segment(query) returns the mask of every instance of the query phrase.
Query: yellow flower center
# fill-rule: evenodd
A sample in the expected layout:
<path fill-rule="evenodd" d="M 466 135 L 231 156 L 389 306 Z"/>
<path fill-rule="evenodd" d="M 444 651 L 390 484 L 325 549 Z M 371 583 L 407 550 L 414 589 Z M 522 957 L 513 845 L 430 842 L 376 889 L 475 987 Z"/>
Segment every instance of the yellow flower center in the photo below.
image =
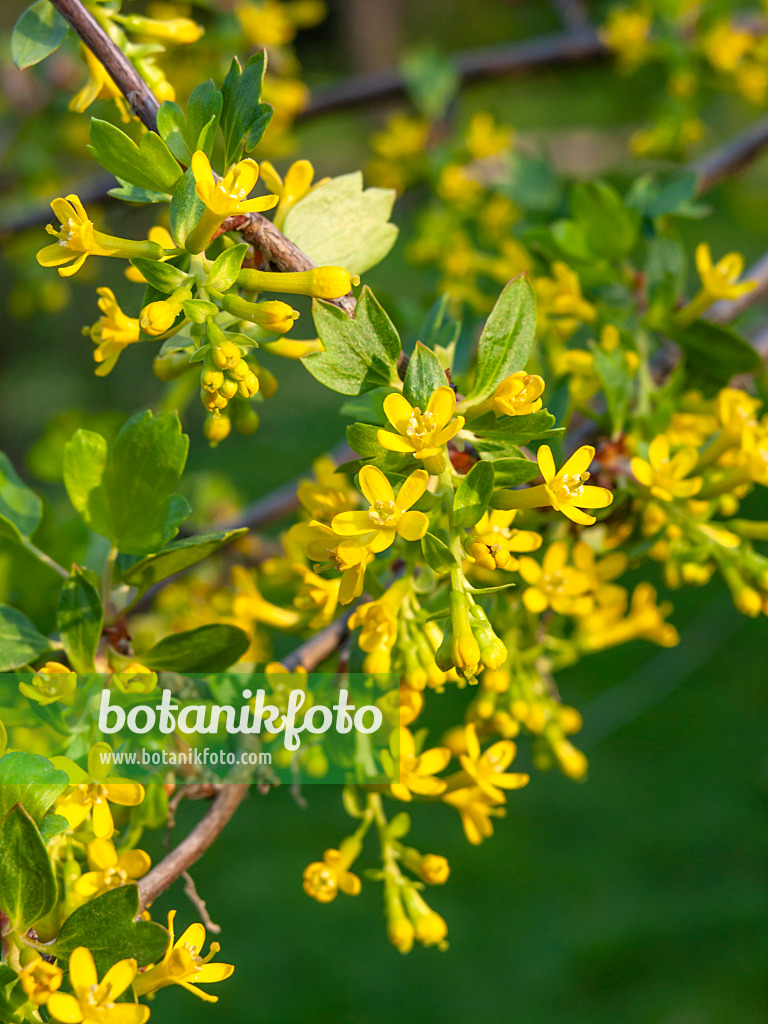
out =
<path fill-rule="evenodd" d="M 127 873 L 125 870 L 118 868 L 107 868 L 103 874 L 103 883 L 106 888 L 116 888 L 125 884 L 129 881 Z"/>
<path fill-rule="evenodd" d="M 558 501 L 562 503 L 569 503 L 580 496 L 584 485 L 590 477 L 588 471 L 577 475 L 565 474 L 557 476 L 549 485 Z"/>
<path fill-rule="evenodd" d="M 437 424 L 434 414 L 428 411 L 423 413 L 419 408 L 414 408 L 407 425 L 406 432 L 407 436 L 415 443 L 420 443 L 425 446 L 427 441 L 431 434 L 435 432 Z"/>
<path fill-rule="evenodd" d="M 317 867 L 312 873 L 309 879 L 309 883 L 316 898 L 320 896 L 321 902 L 324 895 L 327 900 L 331 900 L 338 890 L 338 879 L 336 873 L 326 865 L 322 865 Z"/>
<path fill-rule="evenodd" d="M 105 986 L 102 982 L 102 985 L 92 984 L 85 998 L 87 1006 L 97 1010 L 111 1010 L 116 1004 L 110 999 L 112 992 L 112 986 L 108 982 Z"/>
<path fill-rule="evenodd" d="M 369 510 L 368 515 L 371 522 L 378 528 L 382 528 L 393 524 L 396 514 L 396 507 L 393 500 L 383 501 L 379 500 L 374 503 Z"/>

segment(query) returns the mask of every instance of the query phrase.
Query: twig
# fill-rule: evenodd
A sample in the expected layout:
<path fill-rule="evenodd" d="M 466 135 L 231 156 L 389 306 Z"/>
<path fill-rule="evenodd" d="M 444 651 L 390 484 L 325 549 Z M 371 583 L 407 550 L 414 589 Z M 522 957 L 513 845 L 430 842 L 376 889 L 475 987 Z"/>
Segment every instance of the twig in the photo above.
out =
<path fill-rule="evenodd" d="M 133 113 L 151 130 L 156 131 L 156 117 L 159 107 L 157 99 L 129 60 L 112 41 L 90 13 L 79 0 L 52 0 L 53 5 L 81 38 L 83 42 L 99 60 L 114 82 L 124 95 Z"/>
<path fill-rule="evenodd" d="M 138 884 L 141 911 L 145 909 L 193 864 L 198 861 L 219 836 L 248 792 L 249 783 L 223 783 L 209 811 L 177 847 L 159 862 Z"/>
<path fill-rule="evenodd" d="M 282 659 L 282 663 L 289 672 L 295 672 L 300 666 L 311 672 L 337 649 L 347 636 L 349 619 L 355 608 L 351 608 L 336 619 L 320 632 L 306 641 L 298 648 Z"/>
<path fill-rule="evenodd" d="M 192 903 L 197 909 L 203 924 L 207 931 L 217 934 L 221 934 L 221 927 L 217 924 L 213 922 L 207 910 L 207 905 L 198 892 L 194 880 L 188 871 L 184 871 L 181 876 L 184 881 L 184 892 Z"/>
<path fill-rule="evenodd" d="M 115 84 L 125 96 L 132 110 L 150 131 L 157 132 L 158 101 L 132 64 L 106 34 L 79 0 L 53 0 L 54 5 L 106 69 Z M 272 222 L 259 213 L 252 213 L 242 217 L 230 218 L 226 230 L 238 230 L 244 239 L 260 249 L 266 261 L 280 271 L 305 271 L 317 266 L 305 254 L 279 231 Z M 351 293 L 334 302 L 351 316 L 354 312 L 356 301 Z"/>
<path fill-rule="evenodd" d="M 728 177 L 736 174 L 747 167 L 759 154 L 768 142 L 768 116 L 758 120 L 727 142 L 691 165 L 691 170 L 698 175 L 698 192 L 702 193 L 714 187 Z"/>
<path fill-rule="evenodd" d="M 456 71 L 464 83 L 489 78 L 528 74 L 536 70 L 603 58 L 610 52 L 599 39 L 594 29 L 584 28 L 539 37 L 519 43 L 456 53 L 451 58 Z M 352 77 L 337 84 L 314 91 L 309 105 L 299 116 L 299 120 L 309 119 L 319 115 L 401 97 L 406 94 L 406 84 L 402 73 L 395 68 Z"/>

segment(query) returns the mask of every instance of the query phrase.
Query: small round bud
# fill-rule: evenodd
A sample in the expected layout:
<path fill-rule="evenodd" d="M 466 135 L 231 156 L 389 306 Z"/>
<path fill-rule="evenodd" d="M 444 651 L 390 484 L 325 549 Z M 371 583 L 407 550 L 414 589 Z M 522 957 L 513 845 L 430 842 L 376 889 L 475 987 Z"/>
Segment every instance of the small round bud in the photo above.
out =
<path fill-rule="evenodd" d="M 238 363 L 228 371 L 228 376 L 232 379 L 239 381 L 244 379 L 252 372 L 250 367 L 246 361 L 241 358 Z"/>
<path fill-rule="evenodd" d="M 226 408 L 228 403 L 228 399 L 218 392 L 211 393 L 201 389 L 200 395 L 203 406 L 207 411 L 212 412 Z"/>
<path fill-rule="evenodd" d="M 218 369 L 204 369 L 201 374 L 200 382 L 203 389 L 210 392 L 218 391 L 221 387 L 224 381 L 224 376 L 222 371 Z"/>
<path fill-rule="evenodd" d="M 169 330 L 173 325 L 180 310 L 175 304 L 170 303 L 166 300 L 159 300 L 149 304 L 142 309 L 139 321 L 141 329 L 147 334 L 158 336 Z"/>
<path fill-rule="evenodd" d="M 212 357 L 215 365 L 221 369 L 231 369 L 239 363 L 242 357 L 240 348 L 233 342 L 226 340 L 219 345 L 214 346 L 212 352 Z"/>
<path fill-rule="evenodd" d="M 178 378 L 190 368 L 189 356 L 186 352 L 178 351 L 156 356 L 153 362 L 153 372 L 161 381 L 168 382 Z"/>
<path fill-rule="evenodd" d="M 236 381 L 227 378 L 223 382 L 219 389 L 219 394 L 226 398 L 227 401 L 231 400 L 238 393 L 238 385 Z"/>
<path fill-rule="evenodd" d="M 214 415 L 209 415 L 204 422 L 203 431 L 213 447 L 228 437 L 231 431 L 231 421 L 228 416 Z"/>
<path fill-rule="evenodd" d="M 238 395 L 243 398 L 251 398 L 256 395 L 259 389 L 259 381 L 254 373 L 249 372 L 248 376 L 238 382 L 237 389 Z"/>
<path fill-rule="evenodd" d="M 271 398 L 276 392 L 278 388 L 278 383 L 277 379 L 273 373 L 267 369 L 259 366 L 257 374 L 259 382 L 260 392 L 264 398 Z"/>
<path fill-rule="evenodd" d="M 235 428 L 242 435 L 249 436 L 256 432 L 260 424 L 260 418 L 254 409 L 249 405 L 242 403 L 237 403 L 235 407 L 234 422 Z"/>

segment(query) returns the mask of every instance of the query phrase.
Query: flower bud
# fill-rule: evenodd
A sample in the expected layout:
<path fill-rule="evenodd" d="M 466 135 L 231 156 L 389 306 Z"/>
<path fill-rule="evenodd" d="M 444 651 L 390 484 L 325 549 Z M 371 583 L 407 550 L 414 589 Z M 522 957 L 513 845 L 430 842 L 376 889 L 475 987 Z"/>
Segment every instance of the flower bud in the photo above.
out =
<path fill-rule="evenodd" d="M 148 694 L 154 691 L 157 685 L 157 674 L 138 662 L 131 662 L 121 671 L 113 674 L 112 681 L 119 691 L 125 694 L 135 693 L 140 694 Z"/>
<path fill-rule="evenodd" d="M 253 398 L 259 390 L 259 381 L 254 373 L 249 372 L 247 376 L 238 382 L 237 389 L 237 393 L 240 397 L 248 399 Z"/>
<path fill-rule="evenodd" d="M 223 382 L 219 389 L 219 394 L 223 396 L 228 401 L 235 397 L 238 392 L 238 385 L 236 381 L 226 378 Z"/>
<path fill-rule="evenodd" d="M 244 359 L 240 359 L 238 363 L 228 371 L 228 376 L 232 379 L 238 381 L 245 379 L 252 371 L 248 363 Z"/>
<path fill-rule="evenodd" d="M 248 404 L 241 402 L 236 402 L 234 406 L 234 424 L 237 431 L 244 436 L 249 436 L 256 432 L 260 424 L 260 418 L 255 410 Z"/>
<path fill-rule="evenodd" d="M 176 351 L 156 356 L 153 362 L 153 371 L 156 377 L 165 382 L 169 382 L 183 375 L 190 367 L 189 356 L 187 352 L 181 351 Z"/>
<path fill-rule="evenodd" d="M 231 369 L 237 365 L 242 359 L 242 355 L 240 347 L 236 344 L 228 339 L 223 339 L 220 343 L 213 346 L 212 353 L 212 358 L 215 365 L 221 369 Z"/>
<path fill-rule="evenodd" d="M 221 388 L 224 382 L 224 374 L 220 369 L 204 369 L 201 374 L 200 382 L 203 389 L 210 392 L 216 392 Z"/>
<path fill-rule="evenodd" d="M 231 421 L 228 416 L 216 415 L 211 414 L 206 419 L 203 426 L 203 430 L 206 437 L 210 441 L 212 448 L 229 436 L 231 429 Z"/>
<path fill-rule="evenodd" d="M 228 399 L 218 392 L 211 393 L 201 389 L 200 395 L 203 406 L 207 411 L 212 412 L 226 408 L 228 403 Z"/>
<path fill-rule="evenodd" d="M 180 306 L 167 300 L 158 300 L 147 305 L 141 311 L 139 321 L 142 332 L 154 336 L 158 336 L 167 332 L 173 325 L 180 311 Z"/>

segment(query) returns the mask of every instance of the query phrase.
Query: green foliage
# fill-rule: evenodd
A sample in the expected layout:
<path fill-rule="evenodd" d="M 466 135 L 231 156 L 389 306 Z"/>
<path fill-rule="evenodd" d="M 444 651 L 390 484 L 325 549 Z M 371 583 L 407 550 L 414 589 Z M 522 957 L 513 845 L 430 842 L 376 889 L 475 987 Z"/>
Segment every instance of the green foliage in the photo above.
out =
<path fill-rule="evenodd" d="M 534 480 L 540 473 L 537 463 L 521 456 L 509 456 L 493 459 L 494 481 L 496 487 L 512 487 Z"/>
<path fill-rule="evenodd" d="M 134 267 L 139 270 L 146 280 L 149 286 L 164 294 L 169 294 L 190 280 L 189 276 L 169 263 L 149 259 L 142 257 L 136 257 L 130 261 Z"/>
<path fill-rule="evenodd" d="M 454 495 L 453 510 L 453 517 L 455 525 L 459 527 L 470 528 L 476 524 L 487 510 L 494 490 L 494 466 L 489 461 L 478 461 L 461 481 Z"/>
<path fill-rule="evenodd" d="M 397 364 L 401 349 L 399 336 L 390 319 L 369 289 L 365 286 L 357 304 L 354 319 L 350 319 L 341 309 L 327 302 L 317 300 L 313 301 L 313 315 L 318 335 L 325 348 L 325 352 L 311 353 L 303 358 L 304 365 L 315 378 L 333 390 L 348 395 L 356 395 L 374 388 L 399 384 Z"/>
<path fill-rule="evenodd" d="M 414 407 L 418 407 L 424 410 L 431 396 L 439 387 L 447 385 L 448 381 L 444 370 L 435 353 L 417 341 L 415 349 L 410 358 L 404 380 L 403 391 L 404 396 Z"/>
<path fill-rule="evenodd" d="M 284 234 L 318 265 L 342 266 L 352 274 L 361 274 L 382 261 L 392 248 L 398 235 L 398 228 L 389 221 L 396 194 L 393 190 L 374 187 L 363 190 L 363 175 L 360 171 L 333 178 L 315 188 L 289 211 L 284 223 Z"/>
<path fill-rule="evenodd" d="M 459 89 L 461 78 L 452 60 L 432 47 L 421 47 L 408 53 L 401 62 L 401 68 L 409 95 L 414 104 L 428 122 L 434 122 L 443 117 Z"/>
<path fill-rule="evenodd" d="M 249 247 L 247 243 L 241 243 L 224 250 L 216 259 L 210 269 L 207 280 L 208 286 L 222 292 L 226 291 L 235 284 L 244 259 Z"/>
<path fill-rule="evenodd" d="M 613 433 L 616 437 L 622 430 L 627 418 L 634 389 L 633 379 L 628 370 L 624 351 L 620 346 L 609 352 L 594 343 L 591 347 L 593 352 L 595 371 L 602 385 Z"/>
<path fill-rule="evenodd" d="M 480 435 L 479 444 L 485 439 L 492 441 L 503 441 L 509 444 L 520 445 L 535 439 L 546 439 L 560 436 L 563 428 L 554 428 L 555 418 L 547 410 L 539 410 L 538 412 L 517 416 L 496 417 L 493 413 L 487 413 L 475 420 L 471 421 L 470 429 Z"/>
<path fill-rule="evenodd" d="M 712 394 L 738 374 L 758 372 L 762 366 L 762 360 L 756 349 L 731 327 L 704 320 L 698 320 L 686 327 L 669 326 L 667 333 L 682 349 L 685 355 L 689 384 L 693 387 L 699 387 L 707 394 Z"/>
<path fill-rule="evenodd" d="M 225 144 L 224 164 L 228 169 L 241 155 L 243 151 L 250 152 L 258 145 L 272 116 L 272 107 L 260 102 L 267 62 L 266 52 L 262 50 L 252 56 L 243 69 L 238 59 L 234 57 L 222 87 L 223 105 L 220 122 Z"/>
<path fill-rule="evenodd" d="M 25 485 L 16 472 L 7 456 L 0 451 L 0 536 L 18 542 L 29 539 L 37 529 L 42 518 L 42 501 L 34 492 Z"/>
<path fill-rule="evenodd" d="M 58 797 L 63 793 L 69 783 L 67 773 L 55 768 L 49 760 L 39 755 L 18 751 L 5 754 L 0 760 L 0 816 L 4 816 L 14 805 L 20 805 L 36 823 L 41 824 Z"/>
<path fill-rule="evenodd" d="M 16 23 L 11 38 L 11 58 L 18 69 L 24 69 L 36 64 L 57 50 L 67 33 L 69 25 L 48 0 L 39 0 L 25 10 Z"/>
<path fill-rule="evenodd" d="M 571 212 L 590 253 L 606 259 L 617 260 L 627 255 L 632 249 L 637 241 L 640 223 L 640 214 L 626 205 L 616 190 L 605 182 L 578 182 L 572 189 L 570 200 Z"/>
<path fill-rule="evenodd" d="M 209 80 L 197 86 L 189 96 L 186 116 L 178 104 L 168 101 L 161 104 L 157 116 L 158 132 L 172 154 L 183 164 L 188 166 L 195 151 L 202 150 L 210 158 L 212 154 L 216 133 L 223 106 L 222 93 L 216 90 L 213 81 Z"/>
<path fill-rule="evenodd" d="M 97 897 L 75 910 L 64 923 L 50 950 L 58 960 L 66 961 L 75 948 L 86 946 L 93 955 L 97 970 L 101 975 L 119 960 L 135 958 L 141 968 L 161 959 L 167 947 L 169 938 L 167 931 L 156 922 L 134 921 L 139 911 L 138 889 L 134 884 L 113 889 Z"/>
<path fill-rule="evenodd" d="M 23 935 L 37 921 L 51 911 L 56 904 L 57 896 L 57 886 L 52 866 L 44 842 L 36 825 L 24 808 L 17 804 L 8 810 L 0 823 L 0 903 L 13 931 Z"/>
<path fill-rule="evenodd" d="M 174 542 L 158 552 L 146 556 L 132 565 L 121 574 L 123 582 L 138 589 L 140 594 L 159 581 L 178 573 L 204 559 L 235 539 L 247 534 L 247 528 L 227 531 L 200 534 Z"/>
<path fill-rule="evenodd" d="M 103 610 L 100 595 L 92 574 L 74 565 L 70 576 L 62 588 L 56 618 L 56 627 L 71 665 L 77 672 L 91 672 L 95 670 L 94 660 L 101 636 L 103 621 Z"/>
<path fill-rule="evenodd" d="M 141 663 L 154 670 L 182 672 L 222 672 L 244 655 L 250 644 L 250 639 L 244 631 L 234 626 L 216 623 L 202 626 L 191 630 L 170 635 L 164 638 L 147 651 L 140 654 Z"/>
<path fill-rule="evenodd" d="M 431 532 L 427 532 L 422 539 L 421 543 L 423 555 L 429 568 L 439 575 L 443 575 L 458 567 L 458 563 L 447 543 L 439 536 Z"/>
<path fill-rule="evenodd" d="M 108 122 L 92 118 L 90 129 L 91 145 L 87 147 L 98 162 L 121 181 L 149 191 L 170 195 L 182 174 L 182 169 L 165 143 L 155 132 L 146 132 L 142 135 L 138 146 L 122 131 Z"/>
<path fill-rule="evenodd" d="M 6 605 L 0 605 L 0 672 L 22 667 L 35 660 L 44 653 L 50 650 L 51 644 L 47 637 L 43 636 L 25 615 L 13 607 Z"/>
<path fill-rule="evenodd" d="M 154 416 L 150 411 L 129 418 L 110 448 L 102 436 L 91 431 L 78 430 L 66 447 L 64 458 L 64 479 L 70 499 L 84 521 L 95 532 L 109 538 L 113 545 L 126 554 L 145 555 L 162 547 L 177 533 L 179 525 L 191 511 L 185 498 L 172 493 L 179 481 L 187 458 L 188 438 L 182 433 L 177 414 L 171 413 Z"/>
<path fill-rule="evenodd" d="M 478 359 L 474 383 L 468 398 L 478 402 L 489 397 L 501 381 L 514 372 L 524 368 L 530 356 L 535 335 L 536 321 L 535 295 L 527 276 L 519 276 L 510 282 L 502 292 L 487 320 L 478 345 Z"/>
<path fill-rule="evenodd" d="M 196 182 L 191 169 L 187 169 L 175 185 L 170 205 L 170 225 L 173 238 L 177 245 L 183 246 L 191 232 L 200 220 L 205 208 L 195 191 Z"/>

